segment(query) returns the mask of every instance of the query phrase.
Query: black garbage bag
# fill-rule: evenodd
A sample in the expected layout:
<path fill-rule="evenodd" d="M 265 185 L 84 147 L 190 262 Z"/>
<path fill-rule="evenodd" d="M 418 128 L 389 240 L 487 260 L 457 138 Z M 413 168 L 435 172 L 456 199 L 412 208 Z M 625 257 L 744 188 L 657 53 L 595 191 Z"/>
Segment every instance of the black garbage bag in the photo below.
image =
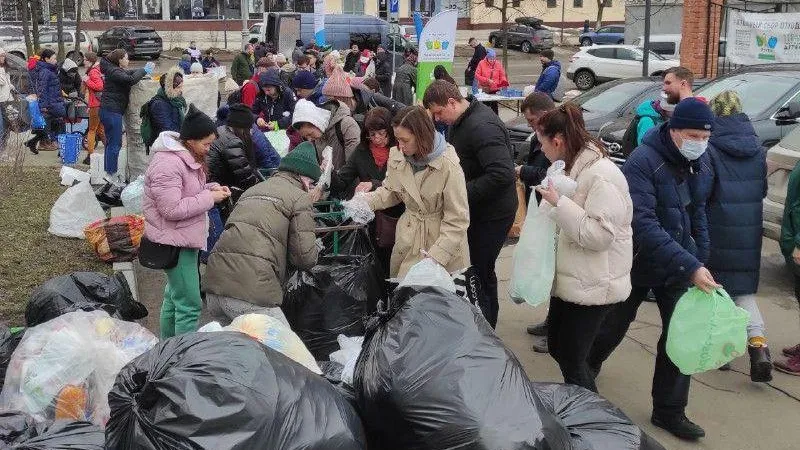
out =
<path fill-rule="evenodd" d="M 622 411 L 609 401 L 591 391 L 577 385 L 550 383 L 535 383 L 531 386 L 548 412 L 553 413 L 568 430 L 575 450 L 665 450 L 661 445 L 632 422 Z"/>
<path fill-rule="evenodd" d="M 355 367 L 354 386 L 357 403 L 366 428 L 370 447 L 386 450 L 412 449 L 549 450 L 571 449 L 568 433 L 552 415 L 543 410 L 520 363 L 495 334 L 478 309 L 456 294 L 438 288 L 413 286 L 399 288 L 394 294 L 390 311 L 369 324 L 362 352 Z"/>
<path fill-rule="evenodd" d="M 0 324 L 0 392 L 4 384 L 6 371 L 14 351 L 17 347 L 24 334 L 24 332 L 11 333 L 10 329 L 4 325 Z"/>
<path fill-rule="evenodd" d="M 118 272 L 110 277 L 101 273 L 91 272 L 76 272 L 69 275 L 60 276 L 49 280 L 33 291 L 27 305 L 25 314 L 26 322 L 29 327 L 43 323 L 66 313 L 81 310 L 86 311 L 103 310 L 113 317 L 129 321 L 137 320 L 147 316 L 148 312 L 144 305 L 134 300 L 126 279 L 122 273 Z"/>
<path fill-rule="evenodd" d="M 320 256 L 317 265 L 308 271 L 295 271 L 289 276 L 281 307 L 292 329 L 299 336 L 316 360 L 323 361 L 328 360 L 330 353 L 340 349 L 336 338 L 340 333 L 351 337 L 364 335 L 364 321 L 369 314 L 375 311 L 377 303 L 384 295 L 384 284 L 366 230 L 362 228 L 343 233 L 338 242 L 338 254 L 324 254 Z"/>
<path fill-rule="evenodd" d="M 111 415 L 106 427 L 107 449 L 141 449 L 162 450 L 191 449 L 352 450 L 366 449 L 362 426 L 356 413 L 328 381 L 288 358 L 241 333 L 224 331 L 212 333 L 190 333 L 163 341 L 131 362 L 121 370 L 109 395 Z"/>
<path fill-rule="evenodd" d="M 9 442 L 3 442 L 4 436 L 0 434 L 0 450 L 10 449 L 17 450 L 105 450 L 105 433 L 102 428 L 89 422 L 71 421 L 58 421 L 42 427 L 34 427 L 29 417 L 22 413 L 12 412 L 0 415 L 0 433 L 6 433 L 4 421 L 8 418 L 8 427 L 18 427 L 10 434 L 16 434 L 16 438 Z"/>
<path fill-rule="evenodd" d="M 5 411 L 0 413 L 0 450 L 9 449 L 14 442 L 27 440 L 35 436 L 36 432 L 35 423 L 31 415 L 18 411 Z"/>
<path fill-rule="evenodd" d="M 121 193 L 127 185 L 116 183 L 112 183 L 108 182 L 95 190 L 95 195 L 97 199 L 101 204 L 104 209 L 108 209 L 112 207 L 119 207 L 123 206 L 121 199 Z"/>

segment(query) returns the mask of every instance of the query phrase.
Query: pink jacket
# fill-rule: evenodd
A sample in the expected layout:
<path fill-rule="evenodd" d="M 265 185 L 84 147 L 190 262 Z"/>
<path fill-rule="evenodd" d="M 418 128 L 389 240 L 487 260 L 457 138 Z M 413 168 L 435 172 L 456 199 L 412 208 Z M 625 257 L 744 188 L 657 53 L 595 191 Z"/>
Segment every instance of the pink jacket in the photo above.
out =
<path fill-rule="evenodd" d="M 153 242 L 185 248 L 205 249 L 208 232 L 207 212 L 215 205 L 210 189 L 217 183 L 206 184 L 206 174 L 202 166 L 178 140 L 178 133 L 166 131 L 160 134 L 151 148 L 154 153 L 145 175 L 143 207 L 145 219 L 145 236 Z"/>

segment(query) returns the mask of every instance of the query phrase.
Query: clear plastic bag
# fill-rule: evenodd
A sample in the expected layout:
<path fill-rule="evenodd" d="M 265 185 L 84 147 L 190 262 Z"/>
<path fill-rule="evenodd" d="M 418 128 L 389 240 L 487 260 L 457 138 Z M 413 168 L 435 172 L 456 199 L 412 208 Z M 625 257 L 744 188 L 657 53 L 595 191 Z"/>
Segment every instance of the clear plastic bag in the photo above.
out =
<path fill-rule="evenodd" d="M 76 182 L 90 182 L 90 174 L 86 172 L 67 166 L 62 166 L 60 171 L 61 185 L 66 186 L 72 186 Z"/>
<path fill-rule="evenodd" d="M 27 329 L 9 364 L 3 389 L 0 395 L 0 410 L 17 410 L 30 414 L 40 424 L 58 419 L 83 420 L 104 426 L 110 415 L 107 396 L 120 369 L 126 364 L 155 345 L 158 339 L 139 324 L 113 319 L 104 311 L 79 311 L 60 316 L 43 324 Z"/>
<path fill-rule="evenodd" d="M 563 160 L 559 160 L 552 163 L 550 167 L 548 168 L 546 177 L 541 182 L 540 187 L 547 188 L 551 180 L 559 193 L 559 194 L 570 197 L 574 194 L 577 188 L 577 182 L 569 177 L 565 174 L 565 163 Z"/>
<path fill-rule="evenodd" d="M 356 362 L 361 352 L 364 340 L 364 336 L 350 337 L 340 334 L 337 339 L 341 349 L 330 354 L 330 361 L 341 364 L 343 367 L 340 380 L 350 386 L 353 382 L 353 376 Z"/>
<path fill-rule="evenodd" d="M 123 206 L 125 207 L 128 214 L 143 214 L 144 180 L 144 175 L 139 175 L 134 181 L 129 184 L 122 190 L 121 199 Z"/>
<path fill-rule="evenodd" d="M 262 314 L 246 314 L 235 318 L 229 326 L 222 327 L 214 321 L 200 329 L 201 332 L 236 331 L 244 333 L 257 340 L 263 344 L 283 354 L 317 374 L 323 374 L 313 357 L 300 338 L 282 321 L 274 317 Z"/>
<path fill-rule="evenodd" d="M 344 209 L 344 215 L 345 219 L 352 219 L 354 223 L 362 224 L 366 224 L 374 220 L 375 214 L 367 202 L 366 197 L 364 193 L 358 193 L 350 200 L 343 201 L 342 205 Z"/>
<path fill-rule="evenodd" d="M 316 185 L 326 187 L 330 186 L 333 167 L 332 158 L 332 147 L 327 146 L 323 149 L 322 154 L 323 160 L 321 164 L 322 173 Z"/>
<path fill-rule="evenodd" d="M 712 294 L 708 294 L 692 286 L 678 301 L 669 324 L 666 346 L 667 354 L 683 374 L 690 375 L 715 369 L 746 353 L 747 339 L 747 325 L 749 321 L 749 313 L 743 309 L 738 307 L 723 289 L 717 289 Z"/>
<path fill-rule="evenodd" d="M 85 227 L 98 220 L 107 218 L 89 182 L 82 182 L 67 189 L 55 202 L 50 212 L 50 225 L 47 232 L 60 237 L 75 238 L 83 239 Z"/>
<path fill-rule="evenodd" d="M 443 266 L 431 258 L 425 258 L 410 268 L 403 280 L 399 283 L 398 288 L 408 286 L 428 286 L 441 288 L 455 294 L 456 290 L 456 286 L 451 276 Z"/>
<path fill-rule="evenodd" d="M 532 306 L 536 306 L 549 300 L 554 279 L 555 269 L 556 226 L 547 213 L 552 208 L 546 201 L 537 206 L 536 198 L 533 194 L 530 198 L 527 213 L 520 238 L 513 252 L 511 281 L 509 291 L 510 297 L 516 304 L 527 303 Z"/>

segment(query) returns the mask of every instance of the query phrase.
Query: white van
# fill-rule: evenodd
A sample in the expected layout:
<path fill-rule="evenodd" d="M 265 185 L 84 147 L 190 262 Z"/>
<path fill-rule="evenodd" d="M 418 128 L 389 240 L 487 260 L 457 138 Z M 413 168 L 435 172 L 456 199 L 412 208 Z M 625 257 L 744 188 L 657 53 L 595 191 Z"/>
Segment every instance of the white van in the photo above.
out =
<path fill-rule="evenodd" d="M 650 36 L 650 50 L 655 53 L 665 58 L 670 59 L 680 60 L 680 47 L 682 36 L 679 34 L 656 34 Z M 728 71 L 738 67 L 726 60 L 726 38 L 721 36 L 719 44 L 719 54 L 718 63 L 721 70 L 724 68 Z M 644 37 L 640 36 L 634 40 L 633 45 L 639 47 L 644 47 Z"/>

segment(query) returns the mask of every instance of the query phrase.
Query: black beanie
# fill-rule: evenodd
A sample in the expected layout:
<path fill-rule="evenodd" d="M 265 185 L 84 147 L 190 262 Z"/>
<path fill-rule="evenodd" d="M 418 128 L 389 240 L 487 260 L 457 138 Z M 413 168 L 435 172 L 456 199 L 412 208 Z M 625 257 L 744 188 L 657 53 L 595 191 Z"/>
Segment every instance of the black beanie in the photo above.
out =
<path fill-rule="evenodd" d="M 241 104 L 234 104 L 229 107 L 229 113 L 226 122 L 227 125 L 234 128 L 247 129 L 251 128 L 255 120 L 251 110 L 247 105 Z"/>
<path fill-rule="evenodd" d="M 214 121 L 207 115 L 196 108 L 194 104 L 190 104 L 181 127 L 179 136 L 181 140 L 199 140 L 216 133 L 216 127 Z"/>

